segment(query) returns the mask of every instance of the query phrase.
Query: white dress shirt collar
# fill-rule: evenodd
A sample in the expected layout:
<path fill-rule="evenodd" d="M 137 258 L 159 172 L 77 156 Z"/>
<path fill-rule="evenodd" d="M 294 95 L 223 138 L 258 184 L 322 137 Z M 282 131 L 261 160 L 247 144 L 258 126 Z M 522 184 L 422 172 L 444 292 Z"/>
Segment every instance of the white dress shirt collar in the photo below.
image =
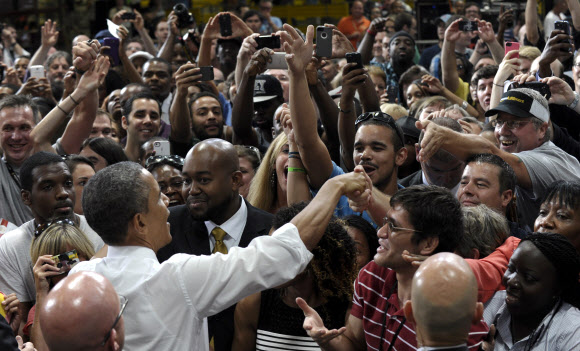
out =
<path fill-rule="evenodd" d="M 247 207 L 243 198 L 240 195 L 241 204 L 239 208 L 233 216 L 219 226 L 212 221 L 205 221 L 205 223 L 210 240 L 210 244 L 212 251 L 215 244 L 215 242 L 212 235 L 211 237 L 211 232 L 214 228 L 218 226 L 226 232 L 227 234 L 224 240 L 224 242 L 229 249 L 234 246 L 238 246 L 247 221 Z"/>
<path fill-rule="evenodd" d="M 121 257 L 125 257 L 130 256 L 131 258 L 146 259 L 152 259 L 158 262 L 155 252 L 149 248 L 141 246 L 109 246 L 106 257 L 110 258 Z"/>

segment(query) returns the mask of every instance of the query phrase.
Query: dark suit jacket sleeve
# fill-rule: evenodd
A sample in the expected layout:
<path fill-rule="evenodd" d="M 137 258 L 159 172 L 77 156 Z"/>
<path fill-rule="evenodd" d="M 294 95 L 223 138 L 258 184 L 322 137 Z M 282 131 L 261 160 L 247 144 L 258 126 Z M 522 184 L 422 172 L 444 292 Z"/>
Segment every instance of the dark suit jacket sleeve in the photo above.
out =
<path fill-rule="evenodd" d="M 0 350 L 5 351 L 18 351 L 18 345 L 17 343 L 11 327 L 4 318 L 5 317 L 0 316 Z"/>

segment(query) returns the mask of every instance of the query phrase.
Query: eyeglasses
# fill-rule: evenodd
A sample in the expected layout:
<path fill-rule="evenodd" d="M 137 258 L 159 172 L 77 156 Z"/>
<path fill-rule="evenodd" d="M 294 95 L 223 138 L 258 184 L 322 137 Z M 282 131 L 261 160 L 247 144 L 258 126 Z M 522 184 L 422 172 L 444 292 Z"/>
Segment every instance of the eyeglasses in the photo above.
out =
<path fill-rule="evenodd" d="M 401 130 L 396 124 L 394 119 L 389 115 L 383 112 L 367 112 L 362 114 L 356 119 L 355 123 L 355 127 L 358 127 L 358 125 L 368 120 L 374 120 L 385 123 L 395 132 L 404 145 L 405 140 Z"/>
<path fill-rule="evenodd" d="M 523 121 L 514 120 L 510 121 L 505 121 L 497 119 L 496 119 L 491 122 L 491 125 L 496 129 L 500 129 L 506 124 L 508 129 L 513 130 L 518 129 L 531 122 L 533 122 L 531 120 Z"/>
<path fill-rule="evenodd" d="M 260 165 L 261 161 L 261 154 L 258 148 L 254 146 L 243 145 L 243 147 L 252 151 L 256 154 L 256 157 L 258 158 L 258 162 Z"/>
<path fill-rule="evenodd" d="M 145 169 L 146 167 L 149 171 L 150 166 L 152 166 L 158 163 L 168 164 L 177 168 L 182 169 L 184 164 L 184 160 L 181 156 L 175 155 L 169 155 L 171 156 L 163 155 L 158 155 L 156 156 L 152 156 L 147 159 L 145 165 Z"/>
<path fill-rule="evenodd" d="M 35 237 L 37 237 L 41 235 L 46 229 L 53 225 L 60 225 L 64 226 L 67 225 L 76 226 L 75 222 L 72 220 L 65 218 L 66 219 L 62 219 L 54 220 L 43 223 L 37 225 L 35 231 Z"/>
<path fill-rule="evenodd" d="M 111 328 L 105 337 L 104 341 L 100 344 L 100 346 L 104 346 L 107 342 L 110 337 L 112 331 L 116 326 L 120 319 L 128 303 L 128 299 L 125 297 L 121 295 L 119 295 L 120 305 L 120 309 L 119 313 L 114 322 Z"/>
<path fill-rule="evenodd" d="M 386 226 L 388 227 L 389 232 L 402 231 L 406 231 L 421 232 L 421 231 L 413 229 L 408 228 L 398 227 L 394 226 L 392 222 L 386 217 L 383 220 L 383 227 Z"/>
<path fill-rule="evenodd" d="M 578 67 L 580 67 L 580 62 L 576 63 L 574 63 L 573 66 Z"/>

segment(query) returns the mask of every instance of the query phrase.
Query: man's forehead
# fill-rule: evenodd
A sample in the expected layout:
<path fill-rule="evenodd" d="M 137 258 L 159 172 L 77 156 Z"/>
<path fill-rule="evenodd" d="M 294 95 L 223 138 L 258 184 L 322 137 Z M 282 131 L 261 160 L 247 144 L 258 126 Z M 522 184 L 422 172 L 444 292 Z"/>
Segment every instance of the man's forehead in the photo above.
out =
<path fill-rule="evenodd" d="M 11 124 L 19 123 L 20 124 L 26 123 L 30 124 L 34 127 L 35 123 L 32 108 L 27 105 L 21 105 L 23 106 L 7 107 L 3 108 L 0 112 L 0 124 L 10 123 Z"/>
<path fill-rule="evenodd" d="M 357 131 L 355 137 L 355 143 L 360 142 L 365 142 L 369 143 L 376 142 L 386 143 L 390 145 L 392 144 L 392 131 L 389 127 L 381 125 L 368 123 L 361 126 Z"/>
<path fill-rule="evenodd" d="M 143 71 L 145 72 L 152 71 L 162 71 L 166 72 L 170 70 L 169 65 L 168 65 L 164 62 L 157 61 L 154 61 L 150 62 L 146 62 L 143 67 Z"/>
<path fill-rule="evenodd" d="M 64 161 L 58 162 L 41 165 L 34 168 L 32 172 L 34 182 L 37 183 L 47 180 L 47 178 L 51 178 L 56 176 L 63 175 L 70 177 L 71 175 L 70 171 L 68 167 Z"/>
<path fill-rule="evenodd" d="M 490 78 L 480 78 L 478 81 L 478 86 L 487 85 L 485 86 L 494 84 L 493 83 L 493 77 L 488 77 Z"/>
<path fill-rule="evenodd" d="M 499 166 L 485 162 L 473 161 L 466 165 L 463 176 L 466 177 L 468 172 L 470 173 L 471 177 L 485 179 L 490 182 L 499 181 L 499 174 L 500 170 Z M 490 175 L 496 175 L 496 177 L 490 177 Z"/>
<path fill-rule="evenodd" d="M 159 112 L 159 104 L 156 100 L 145 98 L 141 98 L 134 100 L 132 103 L 132 108 L 133 106 L 132 112 L 136 111 L 137 110 L 144 110 L 148 108 L 146 107 L 155 107 L 153 108 L 158 114 Z"/>

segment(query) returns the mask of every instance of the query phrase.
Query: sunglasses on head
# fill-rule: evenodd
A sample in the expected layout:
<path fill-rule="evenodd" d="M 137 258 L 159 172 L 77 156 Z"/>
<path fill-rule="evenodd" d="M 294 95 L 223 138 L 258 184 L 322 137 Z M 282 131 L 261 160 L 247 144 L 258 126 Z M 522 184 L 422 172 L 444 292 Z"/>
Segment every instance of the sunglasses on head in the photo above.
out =
<path fill-rule="evenodd" d="M 167 164 L 175 167 L 180 169 L 183 168 L 184 163 L 184 159 L 180 156 L 176 155 L 155 155 L 157 156 L 152 156 L 147 159 L 145 165 L 146 168 L 149 169 L 151 165 L 152 166 L 159 163 L 163 164 Z"/>
<path fill-rule="evenodd" d="M 35 237 L 37 237 L 41 235 L 46 229 L 53 225 L 60 225 L 64 226 L 67 225 L 76 226 L 75 222 L 69 219 L 66 218 L 64 219 L 53 220 L 43 223 L 37 225 L 35 231 Z"/>
<path fill-rule="evenodd" d="M 367 112 L 362 114 L 356 119 L 355 123 L 355 127 L 358 127 L 358 125 L 369 120 L 375 120 L 387 124 L 397 135 L 403 144 L 405 140 L 402 133 L 400 129 L 396 124 L 394 119 L 389 115 L 383 112 Z"/>

